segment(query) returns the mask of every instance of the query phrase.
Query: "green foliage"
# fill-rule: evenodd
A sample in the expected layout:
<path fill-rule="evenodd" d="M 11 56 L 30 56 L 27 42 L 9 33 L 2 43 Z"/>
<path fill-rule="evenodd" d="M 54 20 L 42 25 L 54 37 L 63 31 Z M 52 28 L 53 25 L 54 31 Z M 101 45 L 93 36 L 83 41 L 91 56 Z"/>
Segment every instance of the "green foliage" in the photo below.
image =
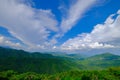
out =
<path fill-rule="evenodd" d="M 98 70 L 105 69 L 111 67 L 116 67 L 120 66 L 120 56 L 119 55 L 115 55 L 108 53 L 103 53 L 105 54 L 101 54 L 90 57 L 83 60 L 78 61 L 78 64 L 82 64 L 84 66 L 84 70 L 85 69 L 91 70 L 89 69 L 95 70 L 96 68 L 96 70 L 100 69 Z"/>
<path fill-rule="evenodd" d="M 48 74 L 50 75 L 46 74 L 39 74 L 31 72 L 21 73 L 17 73 L 13 71 L 6 71 L 0 72 L 0 80 L 120 80 L 120 67 L 115 67 L 117 68 L 113 67 L 115 68 L 110 68 L 106 70 L 96 70 L 80 71 L 70 71 L 58 73 L 52 75 Z"/>
<path fill-rule="evenodd" d="M 13 76 L 17 74 L 18 73 L 13 71 L 13 70 L 10 70 L 6 71 L 0 72 L 0 80 L 7 80 Z"/>

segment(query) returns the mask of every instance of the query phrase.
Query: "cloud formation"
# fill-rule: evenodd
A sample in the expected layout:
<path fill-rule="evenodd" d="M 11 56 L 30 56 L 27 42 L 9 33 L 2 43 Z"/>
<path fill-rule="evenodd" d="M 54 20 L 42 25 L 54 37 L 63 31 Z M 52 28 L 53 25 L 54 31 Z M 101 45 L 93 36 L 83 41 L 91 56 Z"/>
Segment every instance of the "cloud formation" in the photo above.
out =
<path fill-rule="evenodd" d="M 57 22 L 54 15 L 51 11 L 52 10 L 45 10 L 32 8 L 32 7 L 27 5 L 21 1 L 19 0 L 0 0 L 0 26 L 2 26 L 7 29 L 10 33 L 11 34 L 18 39 L 22 41 L 22 42 L 30 47 L 31 47 L 35 46 L 34 47 L 38 45 L 42 45 L 41 46 L 45 45 L 48 40 L 49 43 L 48 37 L 49 37 L 51 32 L 57 32 L 58 30 L 57 26 Z"/>
<path fill-rule="evenodd" d="M 89 49 L 95 49 L 110 48 L 120 48 L 120 34 L 119 36 L 120 32 L 120 15 L 119 11 L 115 14 L 113 14 L 109 16 L 103 24 L 97 24 L 91 32 L 92 33 L 87 33 L 79 34 L 77 37 L 73 38 L 72 38 L 68 40 L 64 43 L 61 46 L 62 49 L 65 50 L 74 50 Z M 116 16 L 117 16 L 116 18 L 112 18 Z"/>
<path fill-rule="evenodd" d="M 55 35 L 51 35 L 51 33 L 62 34 L 66 33 L 69 29 L 70 30 L 83 14 L 96 0 L 91 0 L 87 1 L 81 0 L 76 0 L 76 3 L 70 6 L 70 9 L 68 9 L 67 17 L 63 19 L 60 26 L 58 28 L 58 23 L 56 19 L 55 20 L 55 15 L 50 11 L 52 10 L 47 10 L 31 8 L 33 7 L 31 5 L 27 5 L 30 3 L 25 4 L 24 0 L 0 0 L 0 25 L 8 30 L 10 34 L 19 40 L 23 43 L 30 49 L 49 49 L 57 43 L 57 39 L 54 36 Z M 50 39 L 49 36 L 53 36 L 53 38 Z"/>
<path fill-rule="evenodd" d="M 10 41 L 10 39 L 9 38 L 4 36 L 0 35 L 0 46 L 8 47 L 17 48 L 21 48 L 23 47 L 19 44 L 21 43 L 15 42 L 17 43 Z"/>
<path fill-rule="evenodd" d="M 95 0 L 76 0 L 76 2 L 70 6 L 70 7 L 66 14 L 68 15 L 64 18 L 62 20 L 60 28 L 62 32 L 60 33 L 63 35 L 68 31 L 76 24 L 79 19 L 80 21 L 80 17 L 81 19 L 83 15 L 91 6 L 92 8 L 92 5 L 97 1 Z"/>
<path fill-rule="evenodd" d="M 21 41 L 21 43 L 12 41 L 8 37 L 2 36 L 0 34 L 0 45 L 3 46 L 9 46 L 13 48 L 18 48 L 31 51 L 57 50 L 59 51 L 62 50 L 69 50 L 67 51 L 94 49 L 111 49 L 120 48 L 120 23 L 120 10 L 115 14 L 110 15 L 103 24 L 97 24 L 91 32 L 92 33 L 86 33 L 80 34 L 77 36 L 73 38 L 69 39 L 61 45 L 59 46 L 56 44 L 62 36 L 75 26 L 75 25 L 90 8 L 95 4 L 97 0 L 77 0 L 72 4 L 70 5 L 69 9 L 67 9 L 65 17 L 61 16 L 62 17 L 63 17 L 61 22 L 58 22 L 51 10 L 46 10 L 33 8 L 28 2 L 27 4 L 23 1 L 25 0 L 0 0 L 0 26 L 1 26 L 7 29 L 10 34 L 17 39 Z"/>

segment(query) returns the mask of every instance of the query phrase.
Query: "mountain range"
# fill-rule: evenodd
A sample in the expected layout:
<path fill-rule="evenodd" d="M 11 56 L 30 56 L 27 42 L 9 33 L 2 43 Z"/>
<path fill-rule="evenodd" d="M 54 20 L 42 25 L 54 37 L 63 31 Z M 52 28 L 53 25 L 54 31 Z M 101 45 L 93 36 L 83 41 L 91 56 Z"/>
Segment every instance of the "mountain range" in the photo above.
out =
<path fill-rule="evenodd" d="M 85 69 L 92 70 L 105 69 L 111 67 L 119 67 L 120 65 L 120 57 L 119 55 L 115 55 L 110 53 L 105 53 L 97 55 L 96 55 L 89 57 L 84 57 L 79 54 L 62 54 L 62 53 L 58 55 L 54 53 L 53 54 L 47 53 L 43 53 L 45 54 L 38 52 L 25 52 L 27 51 L 13 49 L 0 47 L 0 71 L 11 70 L 13 70 L 21 73 L 25 72 L 29 72 L 44 73 L 53 74 L 58 72 L 62 72 L 74 70 L 87 70 Z"/>

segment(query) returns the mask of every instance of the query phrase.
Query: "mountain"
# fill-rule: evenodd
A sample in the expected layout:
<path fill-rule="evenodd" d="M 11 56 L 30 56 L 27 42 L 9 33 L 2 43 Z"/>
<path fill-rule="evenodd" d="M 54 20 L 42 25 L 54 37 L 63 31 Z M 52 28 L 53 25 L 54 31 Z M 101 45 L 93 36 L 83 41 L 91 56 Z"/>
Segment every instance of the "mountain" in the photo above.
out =
<path fill-rule="evenodd" d="M 80 54 L 67 54 L 67 57 L 72 58 L 78 60 L 82 60 L 86 58 L 87 58 L 87 56 Z"/>
<path fill-rule="evenodd" d="M 79 62 L 79 63 L 84 65 L 86 70 L 86 68 L 89 69 L 102 69 L 110 67 L 116 67 L 120 66 L 120 56 L 119 55 L 115 55 L 110 53 L 103 53 L 105 54 L 101 54 L 90 57 L 83 60 Z"/>
<path fill-rule="evenodd" d="M 55 56 L 57 56 L 61 57 L 59 56 L 69 58 L 77 60 L 81 60 L 88 57 L 88 56 L 78 53 L 68 53 L 70 54 L 63 52 L 53 52 L 49 53 Z"/>
<path fill-rule="evenodd" d="M 53 53 L 51 52 L 46 53 L 34 52 L 32 53 L 21 50 L 19 50 L 7 48 L 0 47 L 0 71 L 13 70 L 21 73 L 26 72 L 30 72 L 43 73 L 52 74 L 60 72 L 75 70 L 96 70 L 105 69 L 111 67 L 119 67 L 120 65 L 120 57 L 119 55 L 115 55 L 110 53 L 106 53 L 93 56 L 89 57 L 81 56 L 81 54 L 65 54 L 57 52 L 55 53 L 54 51 Z"/>
<path fill-rule="evenodd" d="M 13 49 L 5 48 L 0 47 L 0 71 L 10 70 L 14 70 L 20 72 L 30 72 L 45 73 L 51 73 L 49 74 L 60 72 L 76 69 L 78 69 L 76 62 L 73 62 L 75 61 L 69 59 L 69 58 L 60 57 L 51 55 L 52 54 L 44 54 L 37 52 L 31 53 L 21 50 L 17 50 Z"/>

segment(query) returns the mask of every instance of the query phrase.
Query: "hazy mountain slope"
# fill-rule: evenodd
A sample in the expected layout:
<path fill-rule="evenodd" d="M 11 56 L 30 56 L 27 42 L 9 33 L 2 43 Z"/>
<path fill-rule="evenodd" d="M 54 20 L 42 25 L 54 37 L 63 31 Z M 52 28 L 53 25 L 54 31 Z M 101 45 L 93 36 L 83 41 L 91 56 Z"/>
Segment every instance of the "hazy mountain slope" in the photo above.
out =
<path fill-rule="evenodd" d="M 90 57 L 79 62 L 79 63 L 84 65 L 86 69 L 102 69 L 110 67 L 116 67 L 120 66 L 120 56 L 119 55 L 115 55 L 110 53 L 103 53 L 105 54 L 101 54 Z"/>

